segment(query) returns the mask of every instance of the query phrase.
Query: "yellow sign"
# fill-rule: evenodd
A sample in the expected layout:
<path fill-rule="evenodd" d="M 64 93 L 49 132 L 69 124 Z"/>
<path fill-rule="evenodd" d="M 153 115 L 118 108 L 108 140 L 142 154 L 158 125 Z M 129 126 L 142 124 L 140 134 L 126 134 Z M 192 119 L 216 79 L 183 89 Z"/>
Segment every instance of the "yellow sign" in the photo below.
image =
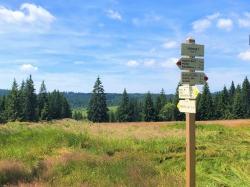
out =
<path fill-rule="evenodd" d="M 197 95 L 198 97 L 199 92 L 198 88 L 195 86 L 185 85 L 181 85 L 183 86 L 179 86 L 179 98 L 182 99 L 196 99 Z"/>

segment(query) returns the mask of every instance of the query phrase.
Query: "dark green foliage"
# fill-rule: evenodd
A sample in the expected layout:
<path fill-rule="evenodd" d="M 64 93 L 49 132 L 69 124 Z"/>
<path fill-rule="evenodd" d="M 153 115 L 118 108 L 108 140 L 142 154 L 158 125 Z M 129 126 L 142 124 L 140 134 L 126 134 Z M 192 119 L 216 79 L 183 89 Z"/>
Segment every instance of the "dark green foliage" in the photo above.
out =
<path fill-rule="evenodd" d="M 117 120 L 120 122 L 126 122 L 130 121 L 130 117 L 129 114 L 130 112 L 129 99 L 128 95 L 125 88 L 124 90 L 121 101 L 120 105 L 118 106 L 117 113 Z"/>
<path fill-rule="evenodd" d="M 170 103 L 165 104 L 161 110 L 159 114 L 160 119 L 164 121 L 173 121 L 175 116 L 174 117 L 175 111 L 175 107 L 176 107 L 173 103 L 169 102 Z"/>
<path fill-rule="evenodd" d="M 155 119 L 155 113 L 153 101 L 151 95 L 149 91 L 146 95 L 144 103 L 144 120 L 147 121 L 154 121 Z"/>
<path fill-rule="evenodd" d="M 24 117 L 25 121 L 36 121 L 38 119 L 37 110 L 36 111 L 37 105 L 37 97 L 35 93 L 35 90 L 33 81 L 31 75 L 30 76 L 26 81 L 26 83 L 24 89 L 24 96 L 25 94 L 24 102 L 25 100 L 24 107 Z"/>
<path fill-rule="evenodd" d="M 244 113 L 243 116 L 245 118 L 249 118 L 250 116 L 250 85 L 248 80 L 247 77 L 246 77 L 243 82 L 242 87 L 241 96 L 242 94 L 242 108 Z"/>
<path fill-rule="evenodd" d="M 234 118 L 239 119 L 244 117 L 244 111 L 243 113 L 242 103 L 241 90 L 240 85 L 238 85 L 235 91 L 235 94 L 233 102 L 233 111 L 232 109 L 233 116 Z"/>
<path fill-rule="evenodd" d="M 24 82 L 23 80 L 20 89 L 18 89 L 18 83 L 14 80 L 11 90 L 7 96 L 0 97 L 0 123 L 4 123 L 8 121 L 13 121 L 17 120 L 22 121 L 29 121 L 46 120 L 67 118 L 71 117 L 71 111 L 70 106 L 68 102 L 64 96 L 59 91 L 55 91 L 51 93 L 47 93 L 45 84 L 46 83 L 42 82 L 39 94 L 36 95 L 32 78 L 31 76 Z"/>
<path fill-rule="evenodd" d="M 40 91 L 38 95 L 38 112 L 39 118 L 40 116 L 42 120 L 48 119 L 48 115 L 49 111 L 48 113 L 49 108 L 48 103 L 48 96 L 46 88 L 44 81 L 43 80 L 40 88 Z"/>
<path fill-rule="evenodd" d="M 161 118 L 160 113 L 160 112 L 165 105 L 167 101 L 167 99 L 165 94 L 164 89 L 162 89 L 159 96 L 157 97 L 156 101 L 156 105 L 155 110 L 156 120 L 159 121 L 163 120 L 163 118 Z"/>
<path fill-rule="evenodd" d="M 10 93 L 7 98 L 8 99 L 7 112 L 8 119 L 11 121 L 14 121 L 18 119 L 20 115 L 20 108 L 21 110 L 20 101 L 20 97 L 18 89 L 18 85 L 15 79 L 14 79 Z"/>
<path fill-rule="evenodd" d="M 214 114 L 213 113 L 213 102 L 211 94 L 209 88 L 208 84 L 206 83 L 203 88 L 203 91 L 199 98 L 197 106 L 197 113 L 196 118 L 199 120 L 209 120 L 213 119 Z"/>
<path fill-rule="evenodd" d="M 106 97 L 102 83 L 99 77 L 98 77 L 95 83 L 93 91 L 89 104 L 87 114 L 88 114 L 88 118 L 90 121 L 97 122 L 107 122 L 108 120 L 108 110 L 106 102 Z"/>
<path fill-rule="evenodd" d="M 143 119 L 143 104 L 136 99 L 132 99 L 134 98 L 130 99 L 129 104 L 129 120 L 130 122 L 137 121 L 142 121 Z"/>
<path fill-rule="evenodd" d="M 82 93 L 66 92 L 62 92 L 68 101 L 71 107 L 75 109 L 80 108 L 87 108 L 92 94 L 90 93 Z M 106 98 L 107 106 L 118 106 L 120 103 L 122 98 L 122 94 L 118 93 L 106 93 Z M 144 100 L 145 94 L 141 93 L 127 93 L 130 99 L 131 98 L 135 99 L 139 102 L 143 102 Z M 152 94 L 151 93 L 153 101 L 154 99 L 155 101 L 160 94 Z M 166 96 L 169 101 L 173 99 L 173 94 L 168 94 Z M 0 96 L 1 94 L 1 89 L 0 91 Z M 3 95 L 5 92 L 4 90 Z"/>
<path fill-rule="evenodd" d="M 83 120 L 84 119 L 81 111 L 77 111 L 77 110 L 73 112 L 72 117 L 73 119 L 78 120 L 76 121 Z"/>

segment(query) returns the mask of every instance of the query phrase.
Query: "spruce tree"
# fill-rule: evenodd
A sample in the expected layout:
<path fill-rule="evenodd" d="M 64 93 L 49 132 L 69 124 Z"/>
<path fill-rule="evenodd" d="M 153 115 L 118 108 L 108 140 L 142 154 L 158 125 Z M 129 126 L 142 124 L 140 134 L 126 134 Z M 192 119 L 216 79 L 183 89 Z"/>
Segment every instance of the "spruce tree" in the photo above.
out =
<path fill-rule="evenodd" d="M 237 85 L 237 87 L 235 91 L 235 94 L 233 102 L 233 111 L 232 109 L 233 117 L 236 119 L 240 119 L 244 117 L 244 114 L 242 106 L 242 97 L 240 85 Z"/>
<path fill-rule="evenodd" d="M 44 81 L 42 81 L 40 89 L 38 96 L 38 113 L 39 119 L 40 117 L 43 121 L 44 120 L 48 118 L 48 96 L 46 88 Z M 43 115 L 41 115 L 41 114 L 43 110 Z M 43 108 L 47 107 L 46 108 L 46 109 Z"/>
<path fill-rule="evenodd" d="M 146 95 L 144 103 L 144 120 L 148 122 L 149 121 L 154 121 L 155 119 L 155 114 L 153 101 L 151 95 L 149 91 Z"/>
<path fill-rule="evenodd" d="M 232 114 L 230 112 L 230 108 L 229 93 L 226 87 L 225 85 L 221 93 L 221 105 L 220 107 L 222 115 L 222 119 L 228 119 L 232 118 Z"/>
<path fill-rule="evenodd" d="M 209 120 L 213 119 L 213 102 L 211 94 L 209 88 L 208 84 L 206 83 L 203 88 L 203 91 L 199 99 L 199 103 L 197 109 L 197 119 L 200 120 Z"/>
<path fill-rule="evenodd" d="M 132 122 L 141 121 L 141 109 L 137 100 L 132 98 L 132 99 L 129 100 L 129 121 Z"/>
<path fill-rule="evenodd" d="M 20 112 L 19 117 L 20 121 L 24 121 L 25 119 L 25 104 L 26 100 L 25 93 L 25 83 L 26 82 L 22 81 L 19 91 L 20 103 Z"/>
<path fill-rule="evenodd" d="M 88 114 L 88 118 L 90 121 L 97 122 L 107 122 L 108 120 L 108 110 L 106 102 L 106 97 L 102 83 L 99 77 L 98 77 L 95 83 L 91 97 L 88 107 L 87 114 Z"/>
<path fill-rule="evenodd" d="M 242 107 L 244 114 L 244 118 L 249 118 L 250 116 L 250 85 L 247 77 L 246 77 L 243 82 L 242 87 Z"/>
<path fill-rule="evenodd" d="M 129 99 L 128 95 L 126 91 L 126 89 L 124 89 L 124 92 L 123 92 L 121 101 L 119 107 L 118 105 L 117 114 L 117 118 L 119 122 L 127 122 L 131 120 L 128 118 L 130 118 L 129 114 L 130 110 L 129 105 Z"/>
<path fill-rule="evenodd" d="M 31 76 L 27 79 L 24 90 L 25 99 L 24 108 L 24 119 L 27 121 L 36 121 L 37 119 L 37 113 L 36 109 L 37 103 L 37 99 L 36 97 L 34 85 L 31 75 L 29 75 Z"/>
<path fill-rule="evenodd" d="M 66 98 L 62 95 L 61 94 L 62 98 L 61 100 L 62 102 L 62 109 L 61 116 L 62 114 L 61 118 L 70 118 L 72 114 L 69 103 L 68 102 Z"/>
<path fill-rule="evenodd" d="M 15 79 L 14 80 L 12 86 L 12 88 L 9 95 L 8 96 L 8 109 L 7 107 L 8 118 L 10 121 L 14 121 L 18 119 L 20 115 L 20 100 L 18 88 L 18 85 Z"/>
<path fill-rule="evenodd" d="M 161 110 L 165 105 L 167 101 L 167 100 L 163 87 L 162 89 L 159 96 L 157 97 L 156 102 L 155 113 L 156 117 L 156 121 L 160 120 L 160 121 L 162 120 L 160 116 L 159 115 Z"/>
<path fill-rule="evenodd" d="M 0 123 L 6 123 L 7 122 L 6 107 L 7 106 L 6 101 L 6 96 L 4 96 L 0 98 Z"/>

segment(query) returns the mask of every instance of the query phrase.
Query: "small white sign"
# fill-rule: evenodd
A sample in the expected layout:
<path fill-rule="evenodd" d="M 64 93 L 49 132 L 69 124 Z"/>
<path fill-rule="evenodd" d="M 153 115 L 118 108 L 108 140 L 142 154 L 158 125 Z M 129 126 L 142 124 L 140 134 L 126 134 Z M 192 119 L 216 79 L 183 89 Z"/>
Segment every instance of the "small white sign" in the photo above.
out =
<path fill-rule="evenodd" d="M 195 84 L 201 85 L 205 84 L 207 78 L 205 74 L 202 72 L 181 72 L 181 80 L 182 84 L 196 85 Z"/>
<path fill-rule="evenodd" d="M 203 57 L 204 55 L 204 45 L 195 44 L 191 44 L 183 43 L 181 45 L 181 55 L 184 56 L 196 56 Z"/>
<path fill-rule="evenodd" d="M 200 58 L 194 58 L 182 57 L 177 63 L 178 67 L 182 70 L 192 70 L 203 71 L 204 69 L 204 59 Z"/>
<path fill-rule="evenodd" d="M 182 99 L 196 99 L 197 95 L 198 97 L 199 92 L 198 88 L 195 86 L 185 85 L 181 85 L 183 86 L 179 86 L 179 98 Z"/>
<path fill-rule="evenodd" d="M 180 112 L 187 113 L 196 113 L 196 102 L 195 100 L 191 100 L 185 99 L 187 100 L 179 100 L 179 102 L 177 106 L 177 108 L 178 108 Z"/>

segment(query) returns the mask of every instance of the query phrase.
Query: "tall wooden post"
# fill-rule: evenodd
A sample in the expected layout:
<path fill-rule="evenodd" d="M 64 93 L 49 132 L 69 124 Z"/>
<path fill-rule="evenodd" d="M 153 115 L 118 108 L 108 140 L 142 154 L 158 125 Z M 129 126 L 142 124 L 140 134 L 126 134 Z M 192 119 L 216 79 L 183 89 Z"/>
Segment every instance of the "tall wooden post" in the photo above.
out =
<path fill-rule="evenodd" d="M 204 85 L 208 78 L 203 71 L 204 71 L 204 55 L 204 45 L 196 44 L 194 39 L 188 38 L 185 43 L 181 43 L 181 54 L 182 58 L 177 61 L 176 65 L 182 70 L 181 75 L 181 85 L 178 89 L 179 93 L 179 103 L 176 105 L 180 112 L 186 113 L 186 187 L 195 187 L 195 159 L 196 161 L 195 154 L 195 124 L 196 102 L 196 98 L 199 92 L 198 88 L 194 85 Z"/>
<path fill-rule="evenodd" d="M 195 152 L 195 114 L 193 113 L 186 113 L 186 187 L 195 187 L 195 159 L 196 161 Z M 190 43 L 195 43 L 195 40 L 191 38 L 186 39 L 186 43 L 192 44 Z M 189 70 L 190 72 L 194 72 L 193 70 Z M 195 58 L 192 56 L 190 56 L 190 58 Z"/>

